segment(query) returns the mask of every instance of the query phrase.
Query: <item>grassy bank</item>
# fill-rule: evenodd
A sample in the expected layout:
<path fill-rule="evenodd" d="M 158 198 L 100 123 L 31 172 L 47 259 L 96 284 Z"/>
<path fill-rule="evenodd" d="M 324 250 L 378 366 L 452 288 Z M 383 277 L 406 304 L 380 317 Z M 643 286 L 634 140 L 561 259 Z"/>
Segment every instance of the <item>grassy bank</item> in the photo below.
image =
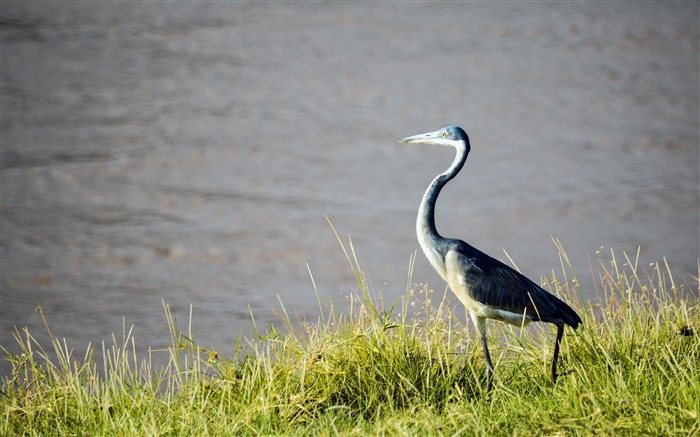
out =
<path fill-rule="evenodd" d="M 348 260 L 358 282 L 342 309 L 324 305 L 319 323 L 297 324 L 287 319 L 284 333 L 271 330 L 251 341 L 238 339 L 236 356 L 226 357 L 200 347 L 175 325 L 166 305 L 166 317 L 172 331 L 171 361 L 166 368 L 156 369 L 136 355 L 133 339 L 128 334 L 104 353 L 104 368 L 99 369 L 92 359 L 83 362 L 71 357 L 65 344 L 57 339 L 51 345 L 39 345 L 27 331 L 16 333 L 24 353 L 5 357 L 13 362 L 13 374 L 4 381 L 0 401 L 0 435 L 205 435 L 286 434 L 309 435 L 353 434 L 424 435 L 520 435 L 545 434 L 700 435 L 700 306 L 680 296 L 684 293 L 697 294 L 697 285 L 677 287 L 663 263 L 639 268 L 634 258 L 617 259 L 613 253 L 601 258 L 593 269 L 597 299 L 582 301 L 579 287 L 562 251 L 562 273 L 543 278 L 543 286 L 570 303 L 584 319 L 584 326 L 575 332 L 568 328 L 563 343 L 559 378 L 555 385 L 548 379 L 553 327 L 540 323 L 525 331 L 489 322 L 496 373 L 493 391 L 484 391 L 484 360 L 462 312 L 453 315 L 450 295 L 409 286 L 402 300 L 387 305 L 370 289 L 349 244 Z M 46 348 L 59 357 L 48 362 Z"/>

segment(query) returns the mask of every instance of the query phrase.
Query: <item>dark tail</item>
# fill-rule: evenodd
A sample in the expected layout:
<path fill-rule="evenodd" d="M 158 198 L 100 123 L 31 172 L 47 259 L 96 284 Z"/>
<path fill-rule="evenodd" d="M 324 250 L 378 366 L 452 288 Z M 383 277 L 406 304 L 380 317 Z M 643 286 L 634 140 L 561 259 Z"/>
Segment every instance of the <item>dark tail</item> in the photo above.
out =
<path fill-rule="evenodd" d="M 582 324 L 582 320 L 576 312 L 568 305 L 559 299 L 555 297 L 557 300 L 557 309 L 559 318 L 566 324 L 570 326 L 574 329 L 578 328 L 579 325 Z"/>

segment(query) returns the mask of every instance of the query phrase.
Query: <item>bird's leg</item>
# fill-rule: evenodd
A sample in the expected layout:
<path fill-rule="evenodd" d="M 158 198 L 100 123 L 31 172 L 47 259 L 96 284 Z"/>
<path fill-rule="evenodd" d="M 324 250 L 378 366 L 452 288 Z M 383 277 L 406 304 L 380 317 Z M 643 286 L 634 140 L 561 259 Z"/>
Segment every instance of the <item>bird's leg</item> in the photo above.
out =
<path fill-rule="evenodd" d="M 557 376 L 556 368 L 557 364 L 560 347 L 561 342 L 564 330 L 564 323 L 559 323 L 555 326 L 557 326 L 557 334 L 554 348 L 554 352 L 552 364 L 551 369 L 551 377 L 553 382 L 556 382 Z"/>
<path fill-rule="evenodd" d="M 470 312 L 471 319 L 474 324 L 476 331 L 481 341 L 484 355 L 486 362 L 487 388 L 489 391 L 492 387 L 492 384 L 494 372 L 493 366 L 488 348 L 487 339 L 487 333 L 485 321 L 485 318 L 476 315 Z"/>
<path fill-rule="evenodd" d="M 487 379 L 487 388 L 489 391 L 492 387 L 494 371 L 493 365 L 491 361 L 490 355 L 487 344 L 487 339 L 485 331 L 481 337 L 483 351 L 486 361 L 487 369 L 486 367 Z"/>

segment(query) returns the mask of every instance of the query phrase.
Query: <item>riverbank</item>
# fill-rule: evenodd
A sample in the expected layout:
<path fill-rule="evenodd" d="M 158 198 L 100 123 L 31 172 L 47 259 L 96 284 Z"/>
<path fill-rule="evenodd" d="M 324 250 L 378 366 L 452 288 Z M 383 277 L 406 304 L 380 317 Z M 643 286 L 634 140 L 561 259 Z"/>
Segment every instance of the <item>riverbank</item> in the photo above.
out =
<path fill-rule="evenodd" d="M 371 289 L 350 244 L 344 247 L 358 286 L 348 297 L 346 308 L 321 306 L 321 320 L 316 323 L 293 323 L 281 308 L 287 332 L 260 329 L 257 340 L 239 339 L 231 356 L 198 346 L 191 331 L 178 324 L 164 305 L 173 343 L 168 351 L 151 351 L 148 357 L 136 356 L 135 340 L 127 329 L 104 355 L 104 369 L 99 369 L 91 357 L 72 357 L 68 346 L 57 337 L 51 345 L 39 345 L 27 330 L 16 334 L 23 353 L 9 357 L 14 371 L 2 385 L 0 435 L 349 435 L 522 435 L 563 433 L 567 435 L 697 435 L 700 428 L 700 305 L 687 297 L 698 291 L 675 283 L 666 264 L 639 267 L 635 256 L 602 254 L 593 268 L 597 299 L 582 301 L 577 279 L 561 250 L 562 273 L 543 279 L 543 286 L 572 305 L 585 321 L 577 332 L 567 328 L 562 347 L 559 380 L 552 384 L 547 373 L 552 351 L 552 327 L 540 323 L 524 331 L 490 321 L 496 376 L 493 390 L 484 391 L 484 360 L 461 311 L 454 313 L 450 295 L 409 286 L 401 299 L 388 305 Z M 161 370 L 149 365 L 150 354 L 170 353 L 170 364 Z M 48 351 L 56 351 L 57 359 L 45 361 Z"/>

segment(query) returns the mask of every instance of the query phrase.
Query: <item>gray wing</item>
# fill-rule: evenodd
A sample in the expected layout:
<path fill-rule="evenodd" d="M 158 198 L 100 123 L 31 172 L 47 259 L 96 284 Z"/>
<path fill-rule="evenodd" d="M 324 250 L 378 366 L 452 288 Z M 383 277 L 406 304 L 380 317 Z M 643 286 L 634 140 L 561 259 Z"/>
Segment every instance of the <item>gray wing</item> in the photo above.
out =
<path fill-rule="evenodd" d="M 461 254 L 461 263 L 471 297 L 477 301 L 483 304 L 518 314 L 527 314 L 531 319 L 557 323 L 564 322 L 575 328 L 581 321 L 578 315 L 566 304 L 555 296 L 549 293 L 523 275 L 497 260 L 480 252 L 476 254 Z"/>

